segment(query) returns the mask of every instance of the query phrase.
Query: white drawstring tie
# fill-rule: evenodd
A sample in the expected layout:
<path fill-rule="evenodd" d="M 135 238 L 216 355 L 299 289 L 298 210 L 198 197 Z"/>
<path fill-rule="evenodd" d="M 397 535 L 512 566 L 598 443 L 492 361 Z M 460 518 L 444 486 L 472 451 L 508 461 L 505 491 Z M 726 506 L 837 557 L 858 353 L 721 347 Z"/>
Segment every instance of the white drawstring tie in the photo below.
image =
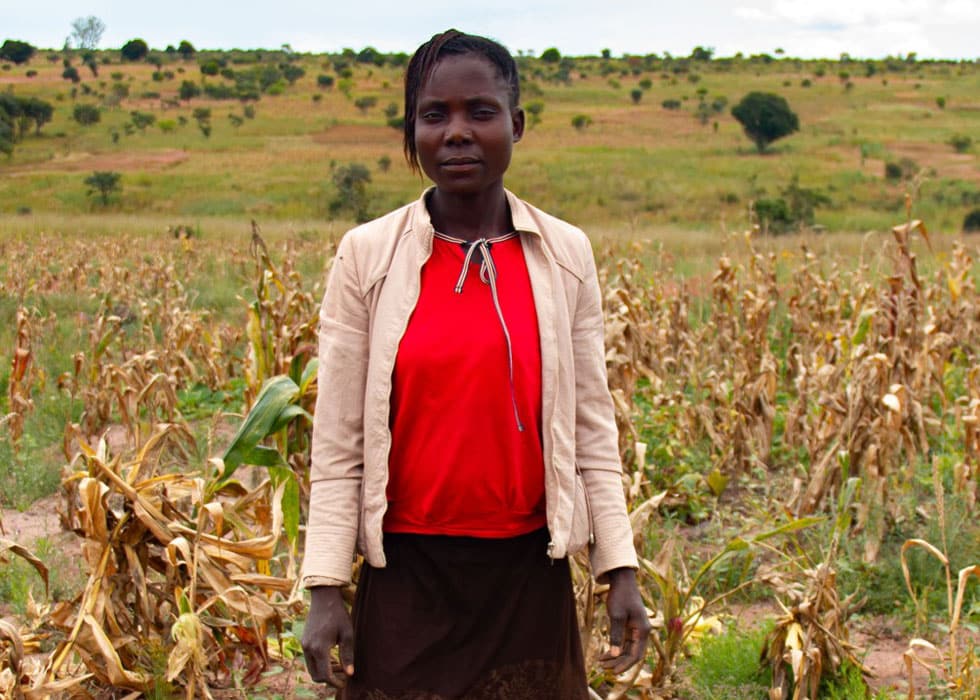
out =
<path fill-rule="evenodd" d="M 454 290 L 457 295 L 462 293 L 468 270 L 475 251 L 479 250 L 482 259 L 479 272 L 481 281 L 490 286 L 491 294 L 495 309 L 503 331 L 507 347 L 510 390 L 514 415 L 518 430 L 523 432 L 524 428 L 518 412 L 514 379 L 513 355 L 511 339 L 499 301 L 497 290 L 497 270 L 491 254 L 491 246 L 518 236 L 516 230 L 506 234 L 491 238 L 482 238 L 472 241 L 457 238 L 437 232 L 433 235 L 439 239 L 461 245 L 466 252 L 462 268 Z"/>

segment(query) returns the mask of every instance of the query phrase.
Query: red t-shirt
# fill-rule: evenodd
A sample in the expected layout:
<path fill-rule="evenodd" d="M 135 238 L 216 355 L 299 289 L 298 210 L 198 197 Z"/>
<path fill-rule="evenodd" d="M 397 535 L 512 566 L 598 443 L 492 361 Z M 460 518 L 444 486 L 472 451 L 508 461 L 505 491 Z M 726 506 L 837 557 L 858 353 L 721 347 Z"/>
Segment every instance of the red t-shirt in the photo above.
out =
<path fill-rule="evenodd" d="M 498 297 L 511 339 L 516 407 L 525 430 L 519 431 L 512 400 L 506 340 L 488 285 L 480 280 L 480 264 L 471 262 L 461 295 L 453 292 L 466 255 L 461 245 L 435 238 L 431 257 L 422 268 L 420 296 L 397 352 L 391 401 L 392 448 L 389 457 L 388 508 L 384 521 L 384 531 L 503 538 L 527 533 L 545 525 L 543 452 L 541 442 L 541 357 L 536 313 L 527 269 L 519 236 L 492 245 Z"/>

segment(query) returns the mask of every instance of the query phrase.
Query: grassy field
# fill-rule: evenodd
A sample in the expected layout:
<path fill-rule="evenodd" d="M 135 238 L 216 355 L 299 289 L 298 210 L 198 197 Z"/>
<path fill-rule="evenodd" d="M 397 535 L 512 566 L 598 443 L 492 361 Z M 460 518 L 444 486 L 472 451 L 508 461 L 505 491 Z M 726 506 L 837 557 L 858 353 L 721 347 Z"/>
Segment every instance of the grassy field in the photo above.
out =
<path fill-rule="evenodd" d="M 604 293 L 609 367 L 636 541 L 643 558 L 641 587 L 656 627 L 648 661 L 632 679 L 606 677 L 593 662 L 604 641 L 603 594 L 575 562 L 575 579 L 591 685 L 601 697 L 766 698 L 771 686 L 812 685 L 818 697 L 854 700 L 870 696 L 860 663 L 880 673 L 870 692 L 878 700 L 908 696 L 902 656 L 912 638 L 927 639 L 940 653 L 917 650 L 932 666 L 912 678 L 918 697 L 976 698 L 980 673 L 980 520 L 980 295 L 977 238 L 958 233 L 964 213 L 980 205 L 977 146 L 958 154 L 947 142 L 953 134 L 980 134 L 980 65 L 911 63 L 829 61 L 582 59 L 555 65 L 523 57 L 525 103 L 543 102 L 542 119 L 519 145 L 508 186 L 527 199 L 584 226 L 593 237 Z M 0 469 L 0 614 L 0 697 L 18 685 L 74 680 L 95 697 L 127 689 L 155 698 L 190 697 L 206 682 L 218 697 L 313 697 L 297 648 L 305 601 L 296 581 L 308 463 L 308 424 L 301 418 L 316 393 L 303 374 L 314 352 L 316 308 L 334 245 L 353 220 L 350 211 L 330 211 L 339 191 L 333 175 L 354 162 L 369 167 L 369 214 L 415 199 L 423 184 L 401 164 L 400 132 L 386 124 L 385 107 L 400 104 L 400 69 L 336 56 L 292 56 L 306 75 L 254 100 L 172 100 L 182 80 L 232 85 L 231 78 L 201 77 L 199 62 L 222 59 L 236 72 L 256 66 L 257 54 L 215 54 L 188 61 L 160 53 L 161 65 L 123 64 L 107 51 L 96 78 L 79 62 L 80 86 L 62 80 L 62 55 L 42 52 L 27 66 L 3 68 L 0 81 L 16 95 L 49 99 L 57 111 L 38 137 L 27 133 L 0 167 Z M 800 116 L 801 130 L 759 155 L 727 111 L 743 93 L 758 89 L 781 92 Z M 752 202 L 787 195 L 795 186 L 825 196 L 812 225 L 778 236 L 752 230 Z M 55 529 L 20 539 L 47 568 L 48 596 L 29 557 L 7 543 L 31 517 L 47 517 Z M 82 181 L 96 170 L 121 172 L 122 191 L 102 207 Z M 76 103 L 102 105 L 101 122 L 84 128 L 70 117 Z M 708 101 L 724 96 L 728 106 L 702 123 L 694 116 L 701 87 Z M 909 176 L 886 180 L 884 164 L 904 161 Z M 210 107 L 211 135 L 205 136 L 192 113 Z M 144 132 L 133 126 L 133 110 L 156 117 Z M 112 104 L 115 83 L 128 86 L 129 97 Z M 269 379 L 282 390 L 277 403 L 262 388 Z M 582 131 L 570 124 L 577 113 L 593 119 Z M 364 95 L 378 98 L 366 111 L 353 104 Z M 190 239 L 171 235 L 177 225 L 190 226 Z M 330 89 L 316 86 L 320 74 L 334 76 Z M 629 92 L 648 79 L 638 105 Z M 903 230 L 909 214 L 926 222 Z M 288 57 L 266 51 L 273 66 Z"/>
<path fill-rule="evenodd" d="M 885 180 L 885 163 L 907 161 L 909 173 L 918 173 L 914 214 L 942 232 L 957 232 L 967 211 L 980 205 L 980 173 L 975 146 L 959 154 L 947 143 L 952 136 L 980 134 L 980 67 L 973 63 L 911 64 L 897 61 L 869 64 L 820 61 L 639 61 L 575 59 L 557 79 L 558 67 L 524 58 L 524 103 L 542 102 L 541 120 L 521 142 L 508 182 L 515 191 L 548 210 L 596 230 L 625 227 L 633 233 L 666 227 L 716 231 L 748 228 L 750 204 L 759 198 L 779 196 L 792 180 L 827 197 L 814 222 L 830 231 L 884 230 L 902 215 L 907 182 Z M 386 107 L 401 110 L 401 68 L 349 62 L 346 80 L 335 73 L 331 56 L 302 56 L 293 60 L 306 74 L 250 105 L 255 117 L 247 118 L 238 100 L 176 99 L 181 82 L 233 84 L 220 76 L 202 77 L 198 63 L 163 54 L 160 71 L 147 64 L 122 64 L 108 51 L 96 78 L 83 66 L 78 87 L 61 78 L 62 63 L 47 60 L 43 52 L 30 63 L 0 72 L 0 85 L 20 96 L 38 96 L 55 104 L 55 117 L 40 133 L 18 142 L 13 157 L 1 162 L 0 212 L 61 215 L 69 219 L 101 209 L 87 194 L 83 179 L 96 169 L 122 172 L 122 196 L 110 203 L 110 212 L 150 214 L 189 224 L 207 216 L 277 220 L 324 220 L 336 191 L 331 177 L 336 167 L 356 162 L 371 169 L 370 211 L 378 214 L 415 197 L 424 184 L 402 165 L 400 131 L 387 125 Z M 800 132 L 775 143 L 768 154 L 760 157 L 728 111 L 743 95 L 755 89 L 783 94 L 800 118 Z M 75 104 L 102 105 L 102 121 L 85 128 L 70 118 Z M 725 106 L 702 122 L 695 115 L 700 92 L 708 103 L 723 99 Z M 199 107 L 211 108 L 211 135 L 205 138 L 191 113 Z M 156 122 L 142 130 L 131 127 L 133 110 L 155 116 Z M 588 114 L 592 125 L 579 131 L 570 124 L 574 114 Z M 232 56 L 220 56 L 232 70 L 248 70 Z M 649 85 L 636 105 L 629 93 L 640 84 Z M 354 104 L 362 97 L 376 98 L 376 105 L 361 110 Z M 331 88 L 318 88 L 319 74 L 336 78 Z M 664 100 L 678 100 L 680 109 L 664 109 Z M 129 95 L 121 100 L 112 97 L 117 85 Z M 284 61 L 273 53 L 265 61 Z"/>

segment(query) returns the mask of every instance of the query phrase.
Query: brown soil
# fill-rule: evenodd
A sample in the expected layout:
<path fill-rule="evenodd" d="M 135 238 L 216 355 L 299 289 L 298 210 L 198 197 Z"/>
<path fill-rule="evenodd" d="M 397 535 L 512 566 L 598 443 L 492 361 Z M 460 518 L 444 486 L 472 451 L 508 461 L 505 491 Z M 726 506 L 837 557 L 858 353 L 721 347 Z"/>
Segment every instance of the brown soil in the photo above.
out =
<path fill-rule="evenodd" d="M 187 160 L 190 156 L 183 150 L 170 149 L 158 151 L 144 152 L 102 153 L 73 152 L 67 155 L 55 157 L 48 161 L 15 167 L 5 171 L 5 174 L 17 175 L 46 171 L 72 172 L 105 170 L 120 171 L 158 171 L 173 167 Z"/>

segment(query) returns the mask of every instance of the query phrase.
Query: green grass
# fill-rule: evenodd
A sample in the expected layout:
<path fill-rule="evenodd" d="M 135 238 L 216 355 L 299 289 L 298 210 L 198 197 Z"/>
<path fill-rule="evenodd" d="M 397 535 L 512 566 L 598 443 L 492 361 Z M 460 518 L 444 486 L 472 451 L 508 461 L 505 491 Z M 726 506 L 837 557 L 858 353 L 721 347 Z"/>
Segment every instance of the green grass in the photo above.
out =
<path fill-rule="evenodd" d="M 746 630 L 731 626 L 718 636 L 706 638 L 702 643 L 700 651 L 692 656 L 685 665 L 691 688 L 690 700 L 739 700 L 767 697 L 772 672 L 760 665 L 760 655 L 768 630 L 764 626 Z"/>

